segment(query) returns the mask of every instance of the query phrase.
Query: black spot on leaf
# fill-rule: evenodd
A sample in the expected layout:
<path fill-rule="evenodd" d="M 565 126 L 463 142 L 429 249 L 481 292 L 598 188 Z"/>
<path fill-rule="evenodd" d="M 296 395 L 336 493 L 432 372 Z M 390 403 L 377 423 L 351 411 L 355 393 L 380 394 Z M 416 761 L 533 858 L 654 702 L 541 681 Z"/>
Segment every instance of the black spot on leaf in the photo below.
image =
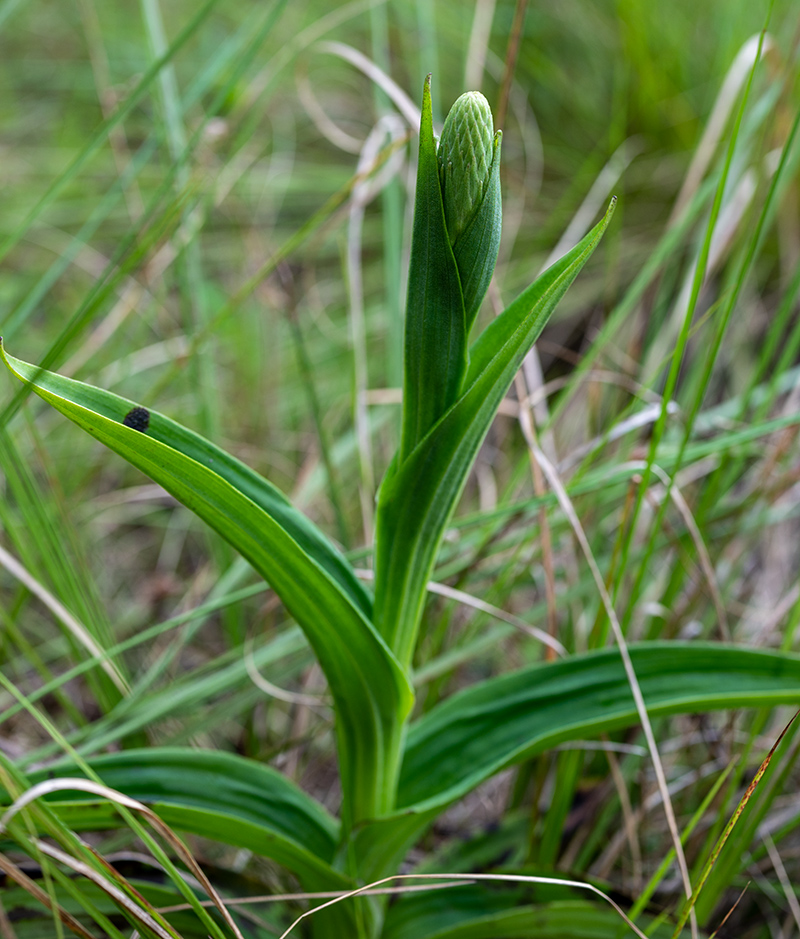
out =
<path fill-rule="evenodd" d="M 122 423 L 126 426 L 139 431 L 143 432 L 147 430 L 149 425 L 150 415 L 149 411 L 142 407 L 135 407 L 124 416 Z"/>

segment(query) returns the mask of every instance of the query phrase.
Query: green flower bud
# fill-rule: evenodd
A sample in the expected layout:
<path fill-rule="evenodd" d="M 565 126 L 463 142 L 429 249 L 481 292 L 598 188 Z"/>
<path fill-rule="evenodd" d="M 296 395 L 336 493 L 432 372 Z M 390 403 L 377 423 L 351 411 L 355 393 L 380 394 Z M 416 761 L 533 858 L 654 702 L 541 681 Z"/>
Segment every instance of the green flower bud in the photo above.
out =
<path fill-rule="evenodd" d="M 469 335 L 490 282 L 498 254 L 502 221 L 499 169 L 501 133 L 493 134 L 493 119 L 486 99 L 476 91 L 461 96 L 449 113 L 437 148 L 433 130 L 429 76 L 424 87 L 421 115 L 419 157 L 406 306 L 404 362 L 403 423 L 400 459 L 405 459 L 458 398 L 469 363 Z"/>
<path fill-rule="evenodd" d="M 455 245 L 481 205 L 489 184 L 495 150 L 492 112 L 486 99 L 480 92 L 472 91 L 461 95 L 451 109 L 445 121 L 438 149 L 439 170 L 446 223 L 451 245 Z"/>

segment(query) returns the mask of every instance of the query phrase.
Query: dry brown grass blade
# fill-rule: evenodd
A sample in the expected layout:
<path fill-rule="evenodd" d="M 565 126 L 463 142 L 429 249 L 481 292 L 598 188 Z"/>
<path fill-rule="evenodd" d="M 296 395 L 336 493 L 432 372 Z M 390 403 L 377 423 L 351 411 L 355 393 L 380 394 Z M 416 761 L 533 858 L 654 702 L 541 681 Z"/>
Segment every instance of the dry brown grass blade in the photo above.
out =
<path fill-rule="evenodd" d="M 571 887 L 588 891 L 600 897 L 610 904 L 629 929 L 633 931 L 639 939 L 648 939 L 645 933 L 631 921 L 619 905 L 607 894 L 592 884 L 583 882 L 543 876 L 508 874 L 451 873 L 431 874 L 400 874 L 387 877 L 341 895 L 301 914 L 281 935 L 279 939 L 285 939 L 304 920 L 325 908 L 353 897 L 362 896 L 387 883 L 395 880 L 404 881 L 410 879 L 437 880 L 448 881 L 448 886 L 455 886 L 458 881 L 470 883 L 477 882 L 546 884 Z"/>
<path fill-rule="evenodd" d="M 565 489 L 556 469 L 533 439 L 526 438 L 527 445 L 539 463 L 572 529 L 588 565 L 613 631 L 647 744 L 659 789 L 663 799 L 663 806 L 686 896 L 692 897 L 692 885 L 662 762 L 644 698 L 633 665 L 624 635 L 610 596 L 604 582 L 587 537 L 573 504 Z M 690 922 L 693 939 L 698 935 L 696 918 L 693 914 Z"/>
<path fill-rule="evenodd" d="M 17 936 L 6 912 L 1 899 L 0 900 L 0 936 L 3 939 L 17 939 Z"/>
<path fill-rule="evenodd" d="M 728 911 L 718 927 L 711 935 L 708 939 L 714 939 L 719 931 L 724 925 L 735 910 L 744 896 L 745 893 L 749 887 L 750 883 L 749 881 L 742 890 L 734 903 Z"/>
<path fill-rule="evenodd" d="M 777 748 L 800 713 L 798 710 L 783 729 L 767 755 L 747 788 L 712 852 L 704 868 L 697 886 L 685 906 L 677 923 L 673 938 L 678 937 L 698 898 L 727 840 L 768 767 Z"/>
<path fill-rule="evenodd" d="M 797 928 L 800 932 L 800 906 L 795 891 L 777 848 L 769 834 L 765 833 L 762 838 L 767 849 L 771 862 L 780 882 Z"/>
<path fill-rule="evenodd" d="M 130 898 L 123 887 L 118 886 L 109 878 L 102 875 L 88 864 L 57 848 L 38 839 L 34 843 L 40 851 L 93 883 L 107 895 L 118 906 L 123 909 L 138 923 L 146 928 L 161 939 L 178 939 L 178 934 L 170 928 L 166 928 L 152 915 L 155 911 L 140 894 L 136 900 Z"/>
<path fill-rule="evenodd" d="M 299 900 L 330 899 L 342 898 L 345 894 L 341 891 L 316 891 L 279 894 L 270 894 L 231 898 L 226 901 L 229 906 L 243 906 L 259 904 L 268 904 L 280 902 L 294 902 Z M 456 880 L 433 884 L 403 885 L 395 887 L 386 887 L 371 889 L 366 889 L 358 895 L 362 896 L 394 896 L 413 893 L 426 892 L 458 886 L 463 886 L 473 881 Z M 159 912 L 163 913 L 183 911 L 192 909 L 191 904 L 185 903 L 166 907 L 160 907 Z M 213 905 L 211 901 L 199 901 L 200 905 L 206 907 Z"/>
<path fill-rule="evenodd" d="M 65 926 L 83 939 L 94 939 L 91 933 L 72 915 L 57 905 L 53 907 L 50 896 L 45 891 L 4 855 L 0 854 L 0 870 L 4 873 L 45 907 L 54 912 Z"/>
<path fill-rule="evenodd" d="M 219 895 L 183 841 L 147 806 L 111 788 L 87 779 L 63 777 L 58 779 L 46 780 L 32 787 L 20 796 L 6 811 L 0 820 L 0 833 L 5 830 L 10 820 L 22 809 L 36 799 L 48 793 L 63 790 L 75 790 L 87 792 L 107 799 L 125 808 L 142 814 L 161 837 L 169 844 L 195 877 L 212 900 L 236 939 L 243 939 L 241 932 Z"/>
<path fill-rule="evenodd" d="M 484 601 L 477 598 L 466 592 L 435 581 L 428 581 L 427 590 L 431 593 L 456 601 L 511 625 L 545 645 L 558 656 L 566 656 L 567 651 L 564 645 L 544 631 L 529 624 L 520 618 Z M 361 579 L 370 582 L 374 580 L 374 572 L 367 569 L 356 569 L 355 573 Z"/>
<path fill-rule="evenodd" d="M 28 590 L 41 601 L 62 624 L 76 642 L 83 646 L 92 657 L 100 660 L 100 665 L 124 697 L 130 693 L 129 686 L 114 664 L 107 657 L 97 644 L 86 627 L 77 620 L 64 605 L 15 558 L 0 545 L 0 567 L 4 568 Z"/>

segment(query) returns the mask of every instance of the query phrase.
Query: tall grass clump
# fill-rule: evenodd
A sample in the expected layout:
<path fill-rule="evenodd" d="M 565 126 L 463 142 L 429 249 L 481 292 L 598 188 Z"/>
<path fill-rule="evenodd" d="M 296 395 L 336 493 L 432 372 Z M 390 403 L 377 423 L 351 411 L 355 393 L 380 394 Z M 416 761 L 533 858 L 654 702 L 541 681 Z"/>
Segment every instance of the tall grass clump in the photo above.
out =
<path fill-rule="evenodd" d="M 0 418 L 3 698 L 0 933 L 14 935 L 384 937 L 710 935 L 724 919 L 743 936 L 779 935 L 800 913 L 793 890 L 797 729 L 789 719 L 800 698 L 797 526 L 798 179 L 796 38 L 778 21 L 731 49 L 700 112 L 710 115 L 693 153 L 660 151 L 663 122 L 636 111 L 645 92 L 665 111 L 674 74 L 661 78 L 646 65 L 652 43 L 678 49 L 686 34 L 646 11 L 591 12 L 563 42 L 564 63 L 621 47 L 605 141 L 580 159 L 581 135 L 598 131 L 552 70 L 534 70 L 562 111 L 539 127 L 525 11 L 477 2 L 461 69 L 473 85 L 493 86 L 498 107 L 450 76 L 455 102 L 439 124 L 426 63 L 436 58 L 448 77 L 455 6 L 439 3 L 440 46 L 426 6 L 348 4 L 302 23 L 284 1 L 237 12 L 211 0 L 174 26 L 156 2 L 142 0 L 140 33 L 84 0 L 78 12 L 87 58 L 62 45 L 74 87 L 97 94 L 93 132 L 66 123 L 53 134 L 47 184 L 10 200 L 0 252 L 11 264 L 0 351 L 10 376 Z M 393 30 L 414 26 L 420 46 L 395 48 Z M 559 29 L 557 13 L 536 21 L 543 32 Z M 566 177 L 555 203 L 546 177 Z M 421 109 L 402 89 L 423 85 Z"/>

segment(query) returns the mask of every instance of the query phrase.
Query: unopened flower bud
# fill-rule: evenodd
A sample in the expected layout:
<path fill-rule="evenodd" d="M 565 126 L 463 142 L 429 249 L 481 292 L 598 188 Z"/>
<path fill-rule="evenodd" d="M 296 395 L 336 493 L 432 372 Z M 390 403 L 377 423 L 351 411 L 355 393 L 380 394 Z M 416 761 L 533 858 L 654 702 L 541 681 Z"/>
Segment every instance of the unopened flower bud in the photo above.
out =
<path fill-rule="evenodd" d="M 469 335 L 487 291 L 497 259 L 502 225 L 502 211 L 499 172 L 501 133 L 493 134 L 493 119 L 486 99 L 476 91 L 461 96 L 449 112 L 438 147 L 434 137 L 429 75 L 425 85 L 421 113 L 419 155 L 405 322 L 403 425 L 400 458 L 404 460 L 459 397 L 469 364 Z"/>
<path fill-rule="evenodd" d="M 439 169 L 446 223 L 451 245 L 455 244 L 480 207 L 489 184 L 495 148 L 492 112 L 486 99 L 480 92 L 472 91 L 461 95 L 451 109 L 445 121 L 438 149 Z"/>

